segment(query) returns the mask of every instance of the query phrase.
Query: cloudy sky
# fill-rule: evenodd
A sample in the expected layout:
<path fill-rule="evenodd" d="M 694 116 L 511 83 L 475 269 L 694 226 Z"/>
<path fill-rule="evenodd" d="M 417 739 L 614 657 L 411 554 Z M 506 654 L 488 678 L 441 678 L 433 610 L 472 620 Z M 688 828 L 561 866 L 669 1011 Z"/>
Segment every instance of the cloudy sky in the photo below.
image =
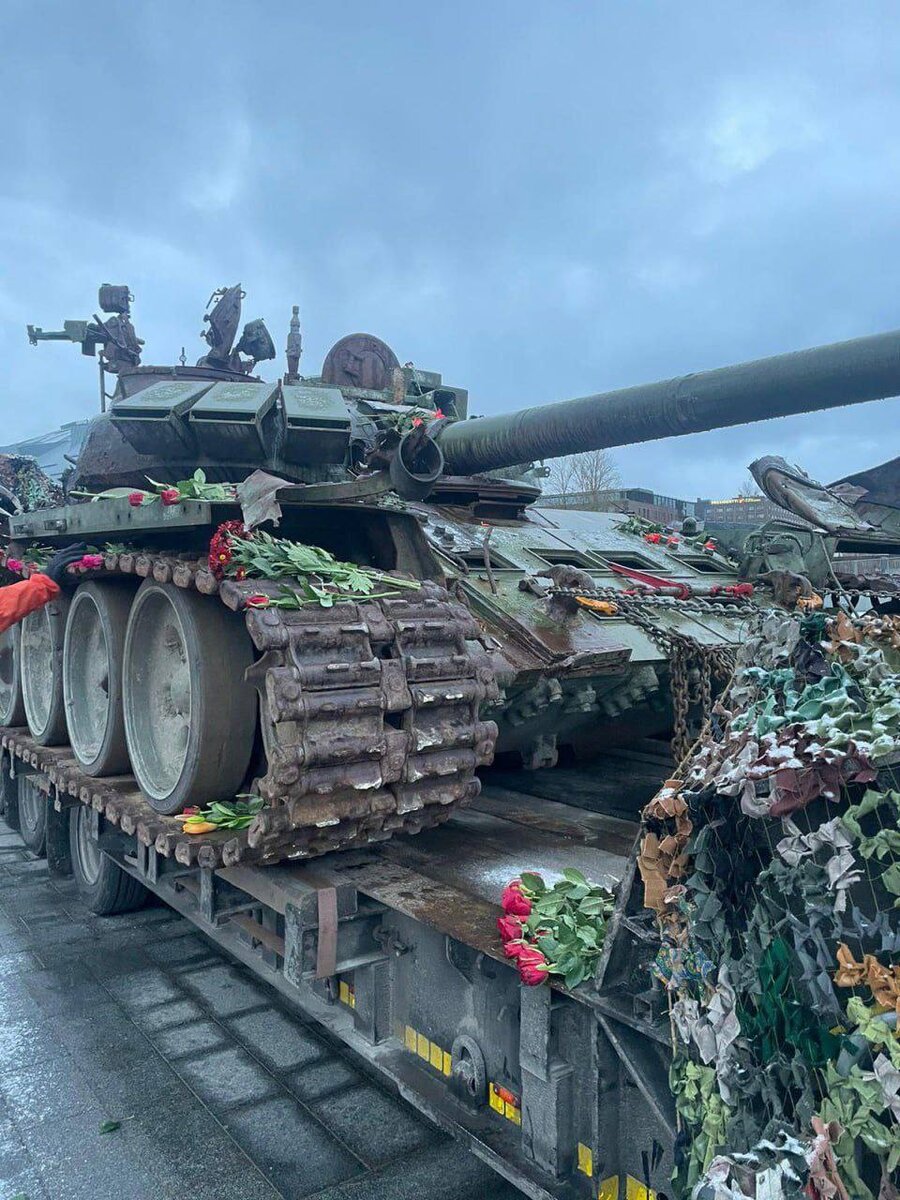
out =
<path fill-rule="evenodd" d="M 241 281 L 248 292 L 244 317 L 263 316 L 282 349 L 292 302 L 301 305 L 307 373 L 316 373 L 329 346 L 344 333 L 364 329 L 385 338 L 400 356 L 469 388 L 472 410 L 487 414 L 900 327 L 900 80 L 900 7 L 887 3 L 601 0 L 551 3 L 304 2 L 99 4 L 6 0 L 0 9 L 4 141 L 0 169 L 0 352 L 5 376 L 0 443 L 36 434 L 96 409 L 96 368 L 68 344 L 28 347 L 23 326 L 91 315 L 99 282 L 128 282 L 136 296 L 135 319 L 148 363 L 199 356 L 203 305 L 215 286 Z M 744 481 L 746 462 L 763 451 L 783 452 L 819 477 L 831 478 L 898 454 L 897 401 L 617 450 L 622 481 L 688 497 L 729 495 Z"/>

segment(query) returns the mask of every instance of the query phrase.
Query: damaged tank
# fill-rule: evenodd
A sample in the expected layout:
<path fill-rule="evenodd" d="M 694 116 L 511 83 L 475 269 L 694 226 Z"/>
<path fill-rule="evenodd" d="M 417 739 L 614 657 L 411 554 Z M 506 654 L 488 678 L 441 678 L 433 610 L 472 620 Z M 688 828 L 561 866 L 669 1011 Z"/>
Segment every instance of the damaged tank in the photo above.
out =
<path fill-rule="evenodd" d="M 300 374 L 302 339 L 295 307 L 287 340 L 287 371 L 272 383 L 256 374 L 257 365 L 275 357 L 274 342 L 260 319 L 241 326 L 241 285 L 215 292 L 203 323 L 207 350 L 194 365 L 146 366 L 131 319 L 128 287 L 103 285 L 98 316 L 49 332 L 29 326 L 30 340 L 71 340 L 99 358 L 101 411 L 88 433 L 64 503 L 10 516 L 8 558 L 27 563 L 39 547 L 85 541 L 99 556 L 74 590 L 24 621 L 20 684 L 11 687 L 4 726 L 25 723 L 36 753 L 53 753 L 57 786 L 82 803 L 73 828 L 94 809 L 165 856 L 210 867 L 307 857 L 437 825 L 479 792 L 478 770 L 497 759 L 534 769 L 587 758 L 606 747 L 672 736 L 676 757 L 686 752 L 716 689 L 728 678 L 748 614 L 760 598 L 801 605 L 830 582 L 841 538 L 879 554 L 900 540 L 860 518 L 849 533 L 787 514 L 785 528 L 766 530 L 743 565 L 728 559 L 697 532 L 658 530 L 628 514 L 541 509 L 534 460 L 900 394 L 900 333 L 886 334 L 636 388 L 550 404 L 497 417 L 469 419 L 467 391 L 400 360 L 378 337 L 355 333 L 335 343 L 317 376 Z M 228 521 L 263 530 L 379 574 L 385 592 L 344 602 L 280 604 L 285 585 L 215 569 L 209 542 Z M 263 802 L 248 825 L 188 837 L 176 815 L 187 806 L 221 804 L 248 793 Z M 127 493 L 147 486 L 175 492 L 175 503 L 132 503 Z"/>

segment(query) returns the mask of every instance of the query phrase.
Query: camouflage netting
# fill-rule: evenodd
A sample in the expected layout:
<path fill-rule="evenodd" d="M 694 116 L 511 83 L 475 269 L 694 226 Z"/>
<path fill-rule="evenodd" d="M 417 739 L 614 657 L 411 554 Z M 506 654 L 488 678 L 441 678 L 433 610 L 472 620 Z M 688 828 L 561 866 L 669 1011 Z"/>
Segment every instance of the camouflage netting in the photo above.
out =
<path fill-rule="evenodd" d="M 900 788 L 893 764 L 900 762 L 900 617 L 767 614 L 741 652 L 735 676 L 691 756 L 645 810 L 640 859 L 646 905 L 658 915 L 663 944 L 653 970 L 668 991 L 674 1055 L 671 1076 L 680 1129 L 676 1150 L 676 1194 L 714 1200 L 845 1197 L 896 1200 L 900 1148 Z"/>
<path fill-rule="evenodd" d="M 26 511 L 32 511 L 38 508 L 63 504 L 63 490 L 51 480 L 40 467 L 34 458 L 28 456 L 0 454 L 0 486 L 15 495 Z"/>

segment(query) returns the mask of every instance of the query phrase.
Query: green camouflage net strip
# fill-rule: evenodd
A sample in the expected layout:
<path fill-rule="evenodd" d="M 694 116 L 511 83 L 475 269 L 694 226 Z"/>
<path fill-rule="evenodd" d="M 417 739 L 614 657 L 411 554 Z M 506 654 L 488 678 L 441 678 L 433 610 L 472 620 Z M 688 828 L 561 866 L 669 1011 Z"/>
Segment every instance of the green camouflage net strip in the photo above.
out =
<path fill-rule="evenodd" d="M 900 616 L 858 616 L 842 612 L 801 617 L 765 613 L 740 653 L 736 673 L 692 755 L 645 810 L 639 861 L 647 906 L 656 911 L 663 944 L 652 970 L 669 997 L 674 1053 L 671 1077 L 680 1129 L 676 1152 L 676 1194 L 706 1200 L 845 1198 L 896 1200 L 900 1159 L 900 791 L 893 764 L 900 760 Z"/>

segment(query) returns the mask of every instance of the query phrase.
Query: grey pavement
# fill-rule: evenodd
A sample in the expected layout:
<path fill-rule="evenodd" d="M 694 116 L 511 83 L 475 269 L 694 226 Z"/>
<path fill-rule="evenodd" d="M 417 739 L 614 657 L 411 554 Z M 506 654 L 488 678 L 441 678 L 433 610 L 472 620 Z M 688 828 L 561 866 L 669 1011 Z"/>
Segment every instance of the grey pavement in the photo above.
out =
<path fill-rule="evenodd" d="M 360 1069 L 360 1064 L 288 1008 L 274 992 L 224 955 L 175 912 L 158 904 L 134 914 L 98 919 L 83 907 L 72 881 L 50 878 L 45 862 L 25 851 L 18 836 L 0 822 L 0 1200 L 299 1200 L 419 1200 L 516 1200 L 520 1194 Z"/>

